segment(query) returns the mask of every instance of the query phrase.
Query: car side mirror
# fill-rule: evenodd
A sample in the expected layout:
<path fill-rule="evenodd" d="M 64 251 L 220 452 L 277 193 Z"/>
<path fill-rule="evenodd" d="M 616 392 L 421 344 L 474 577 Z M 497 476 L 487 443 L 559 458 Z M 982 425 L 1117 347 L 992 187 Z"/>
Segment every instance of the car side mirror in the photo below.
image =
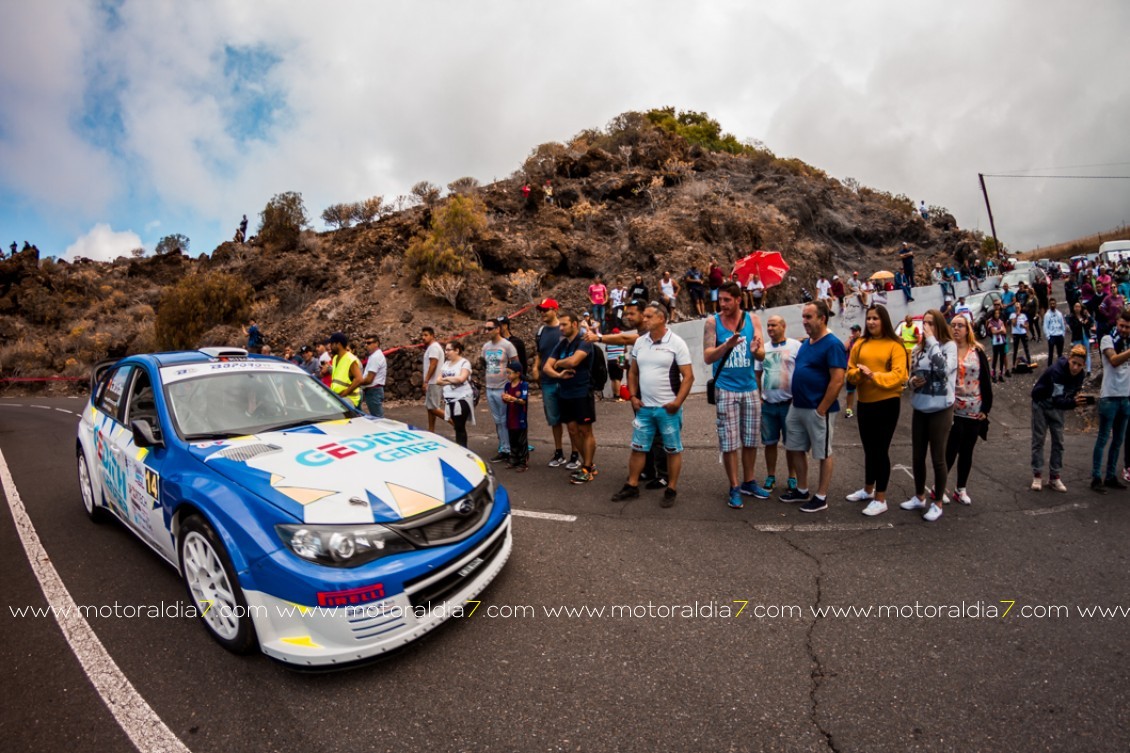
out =
<path fill-rule="evenodd" d="M 160 429 L 152 426 L 148 420 L 144 419 L 137 419 L 131 422 L 131 429 L 135 444 L 139 447 L 143 448 L 152 447 L 163 447 L 164 443 L 161 437 Z"/>

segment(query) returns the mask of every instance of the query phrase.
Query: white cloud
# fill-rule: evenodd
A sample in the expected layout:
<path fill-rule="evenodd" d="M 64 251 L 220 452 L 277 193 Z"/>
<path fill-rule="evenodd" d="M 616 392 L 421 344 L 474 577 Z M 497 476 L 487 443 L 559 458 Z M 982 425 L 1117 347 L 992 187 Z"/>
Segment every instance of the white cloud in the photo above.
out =
<path fill-rule="evenodd" d="M 114 231 L 108 224 L 98 223 L 91 230 L 66 249 L 63 258 L 71 263 L 80 257 L 98 261 L 111 261 L 121 256 L 127 256 L 133 249 L 143 246 L 140 237 L 132 231 Z"/>

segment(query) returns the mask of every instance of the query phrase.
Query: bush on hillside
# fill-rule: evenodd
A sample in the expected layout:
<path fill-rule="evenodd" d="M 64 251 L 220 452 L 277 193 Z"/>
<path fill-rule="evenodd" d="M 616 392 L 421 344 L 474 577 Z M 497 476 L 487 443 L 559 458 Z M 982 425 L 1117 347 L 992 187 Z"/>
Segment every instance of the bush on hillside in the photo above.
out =
<path fill-rule="evenodd" d="M 295 192 L 284 192 L 274 196 L 260 214 L 260 226 L 258 232 L 258 238 L 261 242 L 289 250 L 297 245 L 302 229 L 309 224 L 301 193 Z"/>
<path fill-rule="evenodd" d="M 241 325 L 250 314 L 253 291 L 250 285 L 237 277 L 223 272 L 210 272 L 186 277 L 165 292 L 158 303 L 155 330 L 158 347 L 164 350 L 193 349 L 199 347 L 201 335 L 214 327 L 222 325 Z"/>
<path fill-rule="evenodd" d="M 342 229 L 350 227 L 357 213 L 359 205 L 350 203 L 339 203 L 331 205 L 324 210 L 321 215 L 322 220 L 328 225 L 338 229 Z"/>
<path fill-rule="evenodd" d="M 433 213 L 429 231 L 413 240 L 405 253 L 405 262 L 410 272 L 418 279 L 425 277 L 438 277 L 446 274 L 459 275 L 470 269 L 476 269 L 480 266 L 478 256 L 474 249 L 474 241 L 487 226 L 486 207 L 477 197 L 455 196 L 449 199 L 444 206 Z"/>

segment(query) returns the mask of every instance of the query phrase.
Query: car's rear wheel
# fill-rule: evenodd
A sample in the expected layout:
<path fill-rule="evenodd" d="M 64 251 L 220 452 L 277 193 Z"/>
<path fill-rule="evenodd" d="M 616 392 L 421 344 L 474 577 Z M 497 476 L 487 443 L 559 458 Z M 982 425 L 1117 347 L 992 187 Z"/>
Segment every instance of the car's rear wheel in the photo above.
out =
<path fill-rule="evenodd" d="M 87 515 L 93 522 L 100 523 L 107 519 L 108 514 L 97 502 L 93 479 L 84 453 L 80 449 L 77 454 L 78 480 L 82 499 Z"/>
<path fill-rule="evenodd" d="M 202 518 L 194 515 L 185 521 L 181 530 L 179 553 L 182 575 L 194 605 L 199 611 L 201 619 L 214 639 L 230 651 L 240 654 L 249 653 L 257 646 L 256 635 L 244 595 L 236 577 L 225 549 L 212 527 Z"/>

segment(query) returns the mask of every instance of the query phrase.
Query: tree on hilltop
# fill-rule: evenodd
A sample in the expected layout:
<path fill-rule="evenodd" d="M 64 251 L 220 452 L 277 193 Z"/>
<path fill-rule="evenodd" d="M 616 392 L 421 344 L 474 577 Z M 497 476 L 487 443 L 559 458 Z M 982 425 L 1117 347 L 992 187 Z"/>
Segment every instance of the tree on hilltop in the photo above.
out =
<path fill-rule="evenodd" d="M 178 233 L 165 236 L 158 242 L 155 248 L 156 255 L 163 255 L 175 253 L 188 254 L 190 242 L 188 237 Z"/>
<path fill-rule="evenodd" d="M 296 247 L 301 231 L 309 224 L 301 193 L 295 192 L 284 192 L 274 196 L 260 214 L 260 226 L 257 235 L 262 242 L 287 249 Z"/>

